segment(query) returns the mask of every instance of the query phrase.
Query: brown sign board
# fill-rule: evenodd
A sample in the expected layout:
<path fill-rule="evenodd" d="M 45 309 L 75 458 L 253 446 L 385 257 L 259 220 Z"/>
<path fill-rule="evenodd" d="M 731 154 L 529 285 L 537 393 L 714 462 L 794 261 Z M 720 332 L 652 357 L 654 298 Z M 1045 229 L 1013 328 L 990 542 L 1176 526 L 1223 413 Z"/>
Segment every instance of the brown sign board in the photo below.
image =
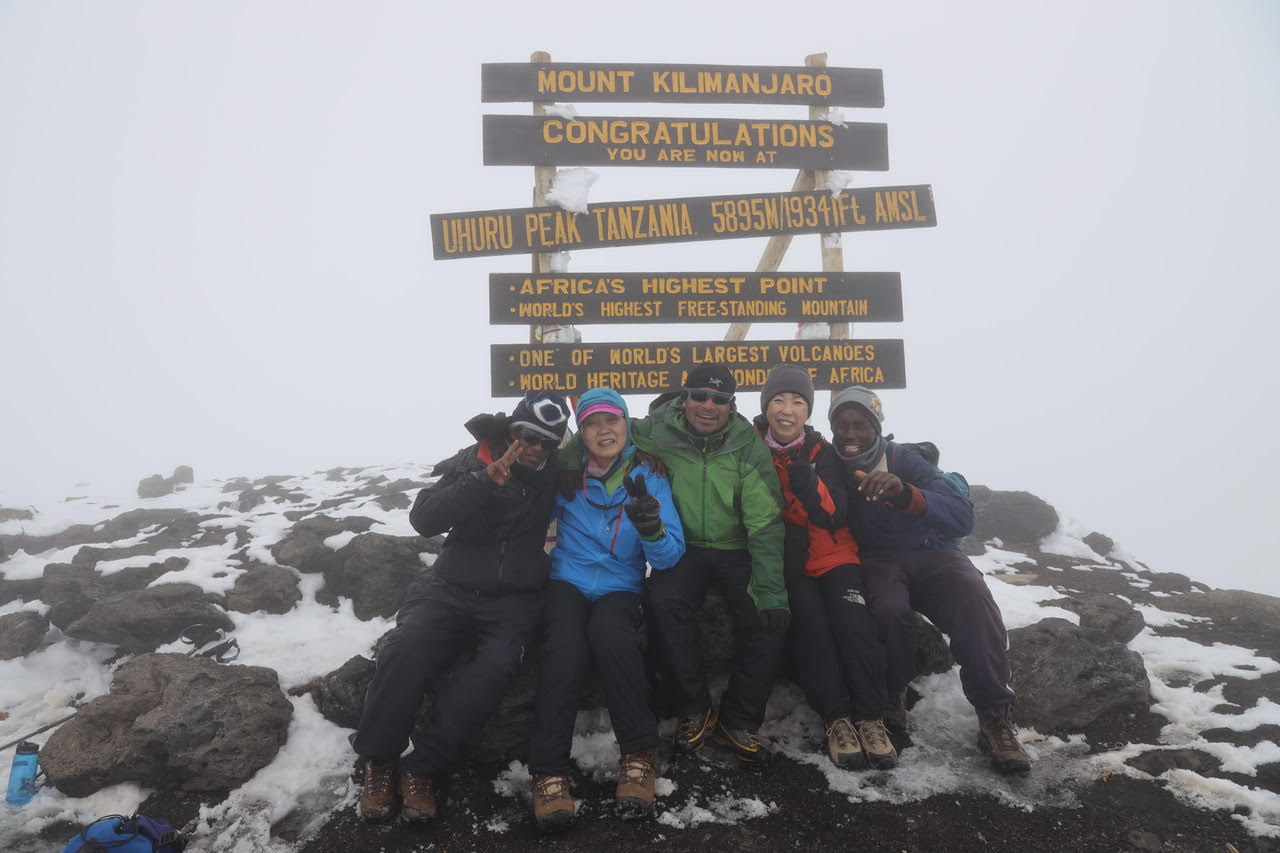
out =
<path fill-rule="evenodd" d="M 723 66 L 692 64 L 501 63 L 487 63 L 481 68 L 481 96 L 483 102 L 672 102 L 697 103 L 804 104 L 878 108 L 884 106 L 882 70 L 832 67 Z"/>
<path fill-rule="evenodd" d="M 849 122 L 840 124 L 824 121 L 624 117 L 576 117 L 487 115 L 483 116 L 483 162 L 487 165 L 534 165 L 667 167 L 671 166 L 885 171 L 889 168 L 886 124 Z"/>
<path fill-rule="evenodd" d="M 657 342 L 531 345 L 527 344 L 491 344 L 492 396 L 499 397 L 522 396 L 527 390 L 554 390 L 574 396 L 594 387 L 608 387 L 621 393 L 658 393 L 680 389 L 688 371 L 703 363 L 723 363 L 733 372 L 739 391 L 760 390 L 771 367 L 781 363 L 802 363 L 809 371 L 816 389 L 841 389 L 854 384 L 889 389 L 906 387 L 903 342 L 898 339 L 864 340 L 695 342 Z"/>
<path fill-rule="evenodd" d="M 430 215 L 435 260 L 505 254 L 540 253 L 610 246 L 623 246 L 777 235 L 931 227 L 937 224 L 931 185 L 848 188 L 836 194 L 825 190 L 609 202 L 589 205 L 585 215 L 554 207 L 532 207 Z"/>
<path fill-rule="evenodd" d="M 895 272 L 704 272 L 620 273 L 563 272 L 546 274 L 491 273 L 489 277 L 491 325 L 533 325 L 553 322 L 579 325 L 619 323 L 794 322 L 900 322 L 903 318 L 900 274 Z"/>

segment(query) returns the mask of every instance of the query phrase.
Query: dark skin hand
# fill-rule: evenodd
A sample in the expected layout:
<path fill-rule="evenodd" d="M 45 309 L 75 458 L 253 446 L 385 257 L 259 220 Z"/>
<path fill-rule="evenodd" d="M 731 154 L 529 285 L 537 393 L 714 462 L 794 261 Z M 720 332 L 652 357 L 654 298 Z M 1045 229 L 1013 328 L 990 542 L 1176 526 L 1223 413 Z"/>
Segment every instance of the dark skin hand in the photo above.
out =
<path fill-rule="evenodd" d="M 859 482 L 858 491 L 863 493 L 868 501 L 886 499 L 892 499 L 901 495 L 905 488 L 900 478 L 886 471 L 876 471 L 869 473 L 855 470 L 854 477 Z"/>
<path fill-rule="evenodd" d="M 640 463 L 647 464 L 651 471 L 657 476 L 667 478 L 668 474 L 666 467 L 659 459 L 643 451 L 636 450 L 636 458 Z"/>
<path fill-rule="evenodd" d="M 511 476 L 510 471 L 512 466 L 517 464 L 517 458 L 527 446 L 521 439 L 514 439 L 504 454 L 487 465 L 485 470 L 489 477 L 499 486 L 505 486 L 509 481 Z"/>

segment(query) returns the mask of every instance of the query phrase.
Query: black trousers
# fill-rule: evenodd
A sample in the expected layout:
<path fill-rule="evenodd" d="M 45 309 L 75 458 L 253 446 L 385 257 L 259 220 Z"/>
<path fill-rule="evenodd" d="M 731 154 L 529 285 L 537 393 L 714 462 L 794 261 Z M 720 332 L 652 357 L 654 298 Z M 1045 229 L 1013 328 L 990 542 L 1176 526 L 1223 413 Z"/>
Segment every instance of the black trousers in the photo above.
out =
<path fill-rule="evenodd" d="M 886 650 L 878 635 L 878 625 L 864 597 L 861 566 L 845 563 L 815 578 L 798 571 L 788 572 L 787 583 L 792 619 L 788 642 L 796 683 L 804 692 L 809 703 L 827 724 L 848 714 L 858 721 L 882 719 L 887 703 Z"/>
<path fill-rule="evenodd" d="M 690 546 L 677 564 L 668 570 L 654 572 L 650 578 L 649 602 L 653 641 L 657 652 L 657 663 L 672 691 L 677 715 L 696 714 L 712 706 L 699 641 L 697 615 L 710 584 L 714 583 L 727 604 L 734 627 L 734 652 L 730 662 L 729 683 L 721 701 L 720 716 L 726 726 L 756 730 L 761 725 L 785 644 L 785 633 L 765 631 L 755 604 L 747 592 L 751 571 L 750 555 L 745 549 L 723 550 Z"/>
<path fill-rule="evenodd" d="M 864 550 L 862 558 L 869 602 L 888 651 L 890 690 L 902 690 L 915 675 L 915 623 L 912 609 L 928 617 L 948 638 L 952 654 L 959 666 L 963 693 L 979 714 L 1004 715 L 1014 703 L 1015 696 L 1008 684 L 1011 672 L 1007 654 L 1008 640 L 1002 616 L 981 573 L 962 552 L 949 549 L 915 551 Z"/>
<path fill-rule="evenodd" d="M 397 625 L 380 652 L 353 745 L 360 757 L 394 760 L 409 743 L 416 713 L 430 684 L 435 683 L 435 700 L 426 730 L 411 753 L 400 762 L 403 768 L 421 776 L 443 776 L 459 770 L 479 739 L 484 724 L 495 711 L 518 670 L 526 647 L 534 637 L 540 610 L 540 595 L 534 592 L 483 596 L 439 580 L 410 586 L 409 597 L 397 613 Z M 458 664 L 451 678 L 440 679 L 474 638 L 474 657 Z"/>
<path fill-rule="evenodd" d="M 551 580 L 544 596 L 543 623 L 544 646 L 535 709 L 535 727 L 530 756 L 530 772 L 563 775 L 569 774 L 573 731 L 584 682 L 593 662 L 601 682 L 619 750 L 623 755 L 658 745 L 657 722 L 648 703 L 642 642 L 643 596 L 632 592 L 611 592 L 592 602 L 570 582 Z"/>

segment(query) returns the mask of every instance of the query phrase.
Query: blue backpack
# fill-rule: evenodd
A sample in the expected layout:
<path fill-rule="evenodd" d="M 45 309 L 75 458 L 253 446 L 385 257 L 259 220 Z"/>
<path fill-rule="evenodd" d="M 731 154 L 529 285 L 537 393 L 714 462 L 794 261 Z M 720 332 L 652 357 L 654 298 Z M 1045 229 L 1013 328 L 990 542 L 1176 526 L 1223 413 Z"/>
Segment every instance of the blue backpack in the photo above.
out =
<path fill-rule="evenodd" d="M 63 853 L 143 853 L 181 853 L 186 846 L 186 840 L 167 821 L 135 814 L 131 817 L 111 815 L 97 819 L 83 830 L 63 848 Z"/>
<path fill-rule="evenodd" d="M 931 442 L 907 443 L 895 443 L 890 447 L 894 452 L 892 457 L 895 467 L 897 463 L 896 448 L 900 446 L 916 449 L 940 477 L 949 483 L 958 494 L 967 499 L 971 499 L 970 487 L 965 476 L 957 472 L 950 472 L 940 469 L 937 464 L 940 458 L 939 449 Z"/>

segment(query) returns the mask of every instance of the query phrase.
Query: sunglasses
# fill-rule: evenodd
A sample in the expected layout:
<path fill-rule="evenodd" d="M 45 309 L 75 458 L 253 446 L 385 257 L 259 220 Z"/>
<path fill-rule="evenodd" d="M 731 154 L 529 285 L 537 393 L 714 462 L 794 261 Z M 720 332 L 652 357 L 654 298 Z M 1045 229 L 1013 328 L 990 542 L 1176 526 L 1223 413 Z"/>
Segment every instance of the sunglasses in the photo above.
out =
<path fill-rule="evenodd" d="M 710 399 L 715 405 L 726 406 L 733 402 L 735 396 L 731 393 L 717 392 L 711 392 L 700 389 L 685 389 L 686 397 L 696 403 L 703 403 Z"/>
<path fill-rule="evenodd" d="M 517 435 L 522 441 L 531 446 L 541 446 L 544 450 L 551 451 L 555 450 L 559 447 L 560 439 L 549 438 L 522 427 L 517 427 L 515 431 Z"/>

